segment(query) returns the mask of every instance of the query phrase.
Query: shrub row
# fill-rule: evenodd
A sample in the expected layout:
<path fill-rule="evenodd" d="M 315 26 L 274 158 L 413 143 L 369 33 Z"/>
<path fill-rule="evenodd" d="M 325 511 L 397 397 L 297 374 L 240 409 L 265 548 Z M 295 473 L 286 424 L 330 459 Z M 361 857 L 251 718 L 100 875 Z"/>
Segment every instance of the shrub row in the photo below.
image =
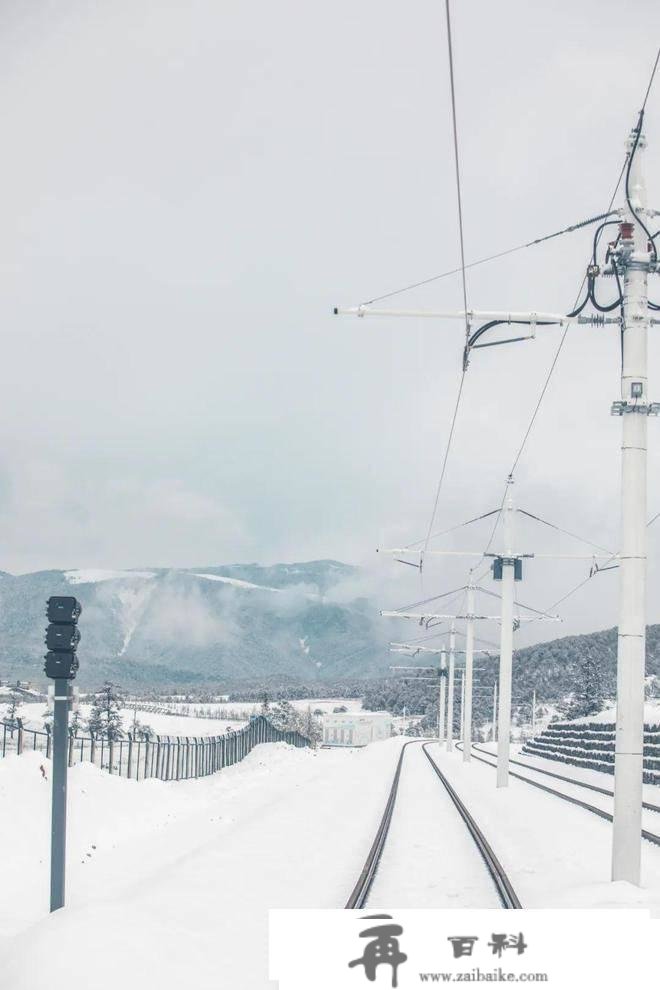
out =
<path fill-rule="evenodd" d="M 532 741 L 523 746 L 522 752 L 527 754 L 604 772 L 613 773 L 614 769 L 614 752 L 600 751 L 596 754 L 574 749 L 560 750 Z M 660 783 L 660 757 L 644 756 L 643 761 L 644 770 L 649 772 L 644 774 L 644 782 L 655 783 Z M 597 760 L 596 755 L 601 758 Z"/>
<path fill-rule="evenodd" d="M 614 762 L 609 763 L 605 763 L 591 759 L 583 759 L 563 754 L 557 754 L 551 757 L 544 753 L 536 753 L 526 745 L 522 750 L 530 755 L 542 756 L 545 758 L 551 758 L 558 762 L 583 768 L 608 773 L 613 775 L 614 771 Z M 649 784 L 660 785 L 660 770 L 656 770 L 646 767 L 647 761 L 644 760 L 645 769 L 643 773 L 643 782 Z"/>

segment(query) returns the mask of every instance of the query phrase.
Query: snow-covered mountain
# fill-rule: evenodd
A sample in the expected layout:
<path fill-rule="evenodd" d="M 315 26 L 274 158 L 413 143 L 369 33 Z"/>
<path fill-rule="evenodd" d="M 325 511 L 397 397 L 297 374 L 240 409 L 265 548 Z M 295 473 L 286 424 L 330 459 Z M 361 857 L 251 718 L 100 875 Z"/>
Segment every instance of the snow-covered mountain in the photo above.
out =
<path fill-rule="evenodd" d="M 18 677 L 42 683 L 46 599 L 51 595 L 74 594 L 82 603 L 79 683 L 92 686 L 107 676 L 134 685 L 212 682 L 273 676 L 312 679 L 383 673 L 390 662 L 384 626 L 373 603 L 338 593 L 343 583 L 356 577 L 356 569 L 335 561 L 316 561 L 292 564 L 207 566 L 186 570 L 175 569 L 43 571 L 19 576 L 0 575 L 3 633 L 0 645 L 0 677 Z"/>

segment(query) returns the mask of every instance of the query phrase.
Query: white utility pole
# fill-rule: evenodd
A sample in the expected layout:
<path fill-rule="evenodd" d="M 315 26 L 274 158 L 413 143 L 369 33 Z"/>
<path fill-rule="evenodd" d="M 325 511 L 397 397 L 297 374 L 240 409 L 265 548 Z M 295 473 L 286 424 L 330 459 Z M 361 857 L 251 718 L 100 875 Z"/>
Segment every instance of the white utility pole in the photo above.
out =
<path fill-rule="evenodd" d="M 464 737 L 464 727 L 465 705 L 465 672 L 461 671 L 461 684 L 460 707 L 460 730 L 459 735 L 462 740 Z"/>
<path fill-rule="evenodd" d="M 508 493 L 503 514 L 503 521 L 505 554 L 502 559 L 501 615 L 499 677 L 498 745 L 497 754 L 497 788 L 508 787 L 511 713 L 514 600 L 515 558 L 513 554 L 514 526 L 514 509 L 512 496 Z"/>
<path fill-rule="evenodd" d="M 453 622 L 450 628 L 449 650 L 448 686 L 447 693 L 447 735 L 446 746 L 447 752 L 451 752 L 453 748 L 454 701 L 455 652 L 455 628 Z"/>
<path fill-rule="evenodd" d="M 618 247 L 614 250 L 613 265 L 623 272 L 623 307 L 621 401 L 613 404 L 612 412 L 622 416 L 621 473 L 622 482 L 618 648 L 617 661 L 617 699 L 613 838 L 612 853 L 612 879 L 640 883 L 641 850 L 646 609 L 647 434 L 648 414 L 657 413 L 657 405 L 649 403 L 647 387 L 647 345 L 649 322 L 647 286 L 651 259 L 647 235 L 626 203 Z M 641 131 L 642 117 L 641 113 L 637 131 L 632 131 L 627 147 L 632 160 L 626 186 L 634 210 L 646 221 L 646 196 L 642 165 L 646 141 Z"/>
<path fill-rule="evenodd" d="M 472 730 L 473 669 L 474 645 L 474 588 L 470 577 L 467 589 L 467 606 L 465 664 L 464 706 L 463 711 L 463 762 L 469 762 L 471 758 Z"/>
<path fill-rule="evenodd" d="M 440 652 L 440 674 L 439 697 L 438 720 L 438 737 L 439 745 L 445 741 L 445 721 L 446 699 L 446 674 L 447 670 L 446 661 L 446 653 L 444 649 Z"/>
<path fill-rule="evenodd" d="M 497 721 L 498 699 L 498 686 L 496 681 L 493 690 L 493 709 L 492 732 L 492 742 L 496 741 L 498 736 L 497 729 Z"/>

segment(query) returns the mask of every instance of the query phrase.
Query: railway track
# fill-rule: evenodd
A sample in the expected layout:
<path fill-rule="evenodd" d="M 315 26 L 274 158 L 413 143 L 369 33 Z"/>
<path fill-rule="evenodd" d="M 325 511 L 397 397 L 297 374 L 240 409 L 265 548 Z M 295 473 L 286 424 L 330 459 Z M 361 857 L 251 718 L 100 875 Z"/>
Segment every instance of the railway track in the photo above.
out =
<path fill-rule="evenodd" d="M 509 775 L 554 796 L 583 809 L 609 822 L 613 821 L 612 813 L 549 786 L 537 780 L 534 780 L 510 769 Z M 641 834 L 644 839 L 660 847 L 660 835 L 646 829 L 642 829 Z M 477 755 L 474 750 L 493 756 L 489 752 L 473 747 L 473 759 L 483 763 L 497 770 L 497 764 Z M 582 786 L 581 782 L 569 778 L 561 777 L 572 785 Z M 600 790 L 607 794 L 613 794 L 605 789 L 598 788 L 593 785 L 584 785 L 591 789 Z M 528 767 L 535 773 L 541 772 L 546 774 L 546 771 L 538 771 L 534 768 Z M 560 776 L 547 771 L 550 776 Z M 463 745 L 459 743 L 456 748 L 461 749 Z M 651 806 L 651 810 L 658 810 L 655 806 Z M 510 761 L 517 763 L 521 761 Z"/>
<path fill-rule="evenodd" d="M 442 784 L 466 826 L 482 858 L 496 890 L 499 900 L 505 908 L 518 909 L 522 906 L 507 875 L 481 830 L 463 802 L 433 759 L 428 750 L 429 743 L 423 743 L 422 747 L 424 754 L 437 777 Z M 358 909 L 365 906 L 380 862 L 394 812 L 405 755 L 408 746 L 419 744 L 414 742 L 404 744 L 396 767 L 392 784 L 384 812 L 368 855 L 356 884 L 346 904 L 346 909 Z"/>
<path fill-rule="evenodd" d="M 522 761 L 510 758 L 510 763 L 514 764 L 542 775 L 547 776 L 563 781 L 572 785 L 584 788 L 614 798 L 614 791 L 582 781 L 545 769 L 541 769 Z M 656 813 L 660 813 L 660 806 L 652 803 L 643 801 L 641 806 L 645 809 Z M 473 752 L 477 752 L 482 753 L 488 756 L 494 757 L 494 754 L 489 751 L 473 745 Z M 462 749 L 462 744 L 457 742 L 457 748 Z"/>

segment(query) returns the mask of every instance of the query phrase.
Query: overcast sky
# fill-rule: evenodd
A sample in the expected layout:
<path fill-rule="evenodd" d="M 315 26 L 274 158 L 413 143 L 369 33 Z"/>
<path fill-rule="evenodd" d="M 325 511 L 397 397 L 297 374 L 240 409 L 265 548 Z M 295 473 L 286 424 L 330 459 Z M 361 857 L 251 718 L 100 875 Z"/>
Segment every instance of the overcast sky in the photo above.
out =
<path fill-rule="evenodd" d="M 0 433 L 0 567 L 15 572 L 51 567 L 177 566 L 329 557 L 369 564 L 386 603 L 400 601 L 403 568 L 373 555 L 377 545 L 415 541 L 425 534 L 459 378 L 463 329 L 459 323 L 333 318 L 333 305 L 351 305 L 456 265 L 459 260 L 444 7 L 442 1 L 336 0 L 332 3 L 116 0 L 111 3 L 5 0 L 0 7 L 0 268 L 1 389 L 4 411 Z M 467 257 L 473 260 L 606 210 L 660 39 L 660 7 L 655 0 L 633 0 L 627 18 L 613 0 L 531 4 L 522 0 L 454 1 L 454 38 Z M 572 329 L 516 477 L 516 498 L 530 511 L 617 550 L 620 422 L 608 413 L 619 392 L 616 329 Z M 495 507 L 559 338 L 557 329 L 539 329 L 537 341 L 477 352 L 470 369 L 437 521 L 442 528 Z M 588 229 L 468 272 L 468 298 L 474 308 L 567 310 L 573 305 L 591 247 Z M 564 632 L 614 624 L 617 574 L 606 574 L 566 604 Z M 532 563 L 521 599 L 547 606 L 585 574 L 586 564 Z M 660 79 L 647 110 L 647 177 L 651 204 L 660 208 Z M 400 306 L 460 308 L 460 279 L 450 278 L 391 301 Z M 660 423 L 651 422 L 649 514 L 660 511 Z M 424 593 L 460 582 L 464 562 L 428 569 Z M 525 551 L 558 548 L 551 531 L 524 529 Z M 651 348 L 651 398 L 660 398 L 658 327 Z M 650 619 L 660 621 L 660 576 L 652 558 Z M 482 525 L 453 544 L 481 548 L 487 531 Z M 650 542 L 653 559 L 660 549 L 660 520 Z"/>

